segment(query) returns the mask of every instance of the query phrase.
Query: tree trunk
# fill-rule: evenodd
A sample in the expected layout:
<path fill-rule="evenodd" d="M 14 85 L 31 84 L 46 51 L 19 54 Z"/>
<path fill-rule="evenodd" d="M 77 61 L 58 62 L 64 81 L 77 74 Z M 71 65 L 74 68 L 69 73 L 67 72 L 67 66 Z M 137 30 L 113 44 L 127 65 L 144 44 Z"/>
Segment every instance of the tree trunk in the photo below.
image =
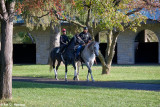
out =
<path fill-rule="evenodd" d="M 59 47 L 60 45 L 60 30 L 61 32 L 60 27 L 61 29 L 60 25 L 52 25 L 55 23 L 51 22 L 51 27 L 50 25 L 51 30 L 50 39 L 50 50 L 51 50 L 55 47 Z"/>
<path fill-rule="evenodd" d="M 107 47 L 105 51 L 105 61 L 106 63 L 109 56 L 110 52 L 110 51 L 112 40 L 112 31 L 111 29 L 108 36 L 107 34 Z"/>
<path fill-rule="evenodd" d="M 50 41 L 49 52 L 48 63 L 50 63 L 50 52 L 51 52 L 53 48 L 61 46 L 60 45 L 60 34 L 61 28 L 60 24 L 58 25 L 54 25 L 53 26 L 54 22 L 51 22 L 50 27 Z"/>
<path fill-rule="evenodd" d="M 105 68 L 102 69 L 106 69 L 102 71 L 102 74 L 109 74 L 111 69 L 111 64 L 112 64 L 112 61 L 115 53 L 115 46 L 116 46 L 117 38 L 118 38 L 119 32 L 116 33 L 113 35 L 112 42 L 111 42 L 111 45 L 109 49 L 107 54 L 108 54 L 108 56 L 106 56 L 107 58 L 106 59 L 107 59 Z M 109 53 L 109 54 L 108 54 Z"/>
<path fill-rule="evenodd" d="M 107 70 L 108 72 L 108 70 L 105 60 L 104 56 L 102 55 L 100 51 L 99 50 L 99 54 L 98 58 L 99 58 L 102 65 L 102 74 L 108 74 Z"/>
<path fill-rule="evenodd" d="M 2 20 L 1 23 L 1 51 L 2 49 L 1 54 L 1 63 L 2 63 L 0 75 L 0 99 L 12 99 L 12 69 L 13 63 L 12 56 L 13 46 L 12 42 L 13 28 L 13 22 L 9 20 L 6 21 Z"/>

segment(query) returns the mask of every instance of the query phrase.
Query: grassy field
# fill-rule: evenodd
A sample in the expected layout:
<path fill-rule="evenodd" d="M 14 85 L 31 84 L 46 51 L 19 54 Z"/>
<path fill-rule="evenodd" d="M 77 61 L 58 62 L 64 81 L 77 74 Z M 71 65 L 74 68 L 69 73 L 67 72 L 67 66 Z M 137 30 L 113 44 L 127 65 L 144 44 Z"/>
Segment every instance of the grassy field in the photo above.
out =
<path fill-rule="evenodd" d="M 108 75 L 102 75 L 101 72 L 101 66 L 93 66 L 93 76 L 96 82 L 97 81 L 116 81 L 129 82 L 146 83 L 153 83 L 160 84 L 160 66 L 156 65 L 148 65 L 144 66 L 140 65 L 132 66 L 124 66 L 114 65 L 116 66 L 112 66 L 111 73 Z M 14 65 L 13 70 L 13 76 L 20 76 L 35 77 L 52 78 L 54 78 L 54 72 L 49 73 L 49 66 L 47 65 Z M 86 80 L 86 77 L 88 72 L 86 67 L 83 68 L 85 69 L 80 69 L 80 77 L 79 75 L 80 80 Z M 64 69 L 64 65 L 61 65 L 58 72 L 58 78 L 60 79 L 64 79 L 65 75 Z M 73 67 L 69 65 L 68 70 L 68 79 L 73 79 L 74 73 Z"/>
<path fill-rule="evenodd" d="M 2 106 L 4 102 L 5 103 L 9 105 L 14 106 L 18 104 L 23 106 L 30 107 L 159 107 L 160 105 L 160 92 L 148 91 L 128 90 L 121 89 L 103 88 L 90 87 L 78 86 L 55 85 L 51 84 L 33 83 L 27 82 L 29 83 L 23 82 L 13 82 L 13 100 L 11 101 L 0 101 Z"/>

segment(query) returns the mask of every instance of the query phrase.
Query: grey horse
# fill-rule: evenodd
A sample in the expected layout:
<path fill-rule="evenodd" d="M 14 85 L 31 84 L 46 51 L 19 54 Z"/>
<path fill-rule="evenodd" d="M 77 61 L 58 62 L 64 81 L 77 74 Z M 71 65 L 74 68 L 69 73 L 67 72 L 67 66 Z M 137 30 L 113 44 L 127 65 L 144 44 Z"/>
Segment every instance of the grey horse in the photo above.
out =
<path fill-rule="evenodd" d="M 57 71 L 59 67 L 61 62 L 62 62 L 62 60 L 65 65 L 65 81 L 67 81 L 67 70 L 68 72 L 67 65 L 71 63 L 74 68 L 74 78 L 73 78 L 74 80 L 77 79 L 79 80 L 78 75 L 79 73 L 80 61 L 75 60 L 75 52 L 74 48 L 76 41 L 76 37 L 73 37 L 63 53 L 62 54 L 61 56 L 59 53 L 56 53 L 59 48 L 57 47 L 58 48 L 53 48 L 53 49 L 50 54 L 51 59 L 50 64 L 50 72 L 52 68 L 52 65 L 55 73 L 55 79 L 58 80 L 57 75 Z M 88 77 L 90 72 L 92 80 L 93 82 L 94 80 L 92 74 L 91 66 L 93 65 L 95 59 L 95 55 L 98 56 L 99 54 L 99 43 L 97 42 L 92 42 L 85 46 L 85 47 L 81 54 L 81 56 L 88 69 L 87 81 L 89 81 Z M 58 63 L 57 64 L 56 68 L 55 70 L 55 65 L 56 59 Z M 77 72 L 78 69 L 78 74 Z"/>
<path fill-rule="evenodd" d="M 93 82 L 94 82 L 94 81 L 91 68 L 94 63 L 95 57 L 99 55 L 99 43 L 94 41 L 85 46 L 84 50 L 81 52 L 81 56 L 84 62 L 88 69 L 87 80 L 88 82 L 89 80 L 88 76 L 89 78 L 89 74 L 91 74 L 91 78 Z M 78 75 L 79 73 L 79 67 L 78 69 Z"/>

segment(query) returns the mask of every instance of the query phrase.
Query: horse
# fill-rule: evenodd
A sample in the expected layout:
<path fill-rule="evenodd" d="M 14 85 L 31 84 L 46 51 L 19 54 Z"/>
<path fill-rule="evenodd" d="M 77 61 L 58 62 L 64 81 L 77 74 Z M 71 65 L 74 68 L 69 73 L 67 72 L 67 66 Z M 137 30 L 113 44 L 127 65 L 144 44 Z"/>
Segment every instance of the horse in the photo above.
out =
<path fill-rule="evenodd" d="M 91 77 L 91 78 L 94 83 L 93 74 L 92 76 L 92 71 L 91 67 L 93 66 L 95 58 L 97 57 L 95 56 L 99 56 L 99 43 L 94 41 L 85 46 L 84 50 L 81 52 L 81 57 L 88 69 L 87 80 L 88 82 L 89 80 L 90 79 L 88 78 L 90 73 Z M 79 71 L 78 69 L 78 73 L 79 75 Z M 79 70 L 79 65 L 78 68 Z"/>
<path fill-rule="evenodd" d="M 67 68 L 68 64 L 72 64 L 72 67 L 73 65 L 75 71 L 74 75 L 74 79 L 73 77 L 74 81 L 77 77 L 77 69 L 76 64 L 77 66 L 75 58 L 75 52 L 74 48 L 76 39 L 77 38 L 73 37 L 67 46 L 62 54 L 60 54 L 57 52 L 59 49 L 59 47 L 53 48 L 50 54 L 50 73 L 52 69 L 52 67 L 53 67 L 55 75 L 55 79 L 58 80 L 57 73 L 59 67 L 62 61 L 63 61 L 63 62 L 65 65 L 65 80 L 67 83 L 67 73 L 68 69 Z M 56 69 L 55 67 L 56 59 L 58 63 L 57 64 Z"/>
<path fill-rule="evenodd" d="M 73 37 L 69 43 L 65 50 L 62 54 L 61 56 L 59 53 L 56 53 L 59 48 L 55 48 L 51 51 L 50 56 L 51 57 L 50 70 L 51 72 L 52 67 L 52 65 L 55 73 L 55 79 L 58 80 L 57 75 L 57 71 L 59 67 L 61 62 L 62 62 L 62 60 L 65 65 L 65 81 L 67 81 L 67 65 L 71 63 L 74 68 L 74 76 L 73 80 L 77 79 L 78 80 L 79 80 L 78 75 L 79 73 L 80 61 L 75 59 L 75 52 L 74 48 L 76 41 L 76 37 Z M 95 59 L 96 58 L 94 57 L 99 55 L 99 43 L 97 42 L 92 42 L 87 45 L 86 45 L 84 49 L 81 53 L 82 60 L 84 61 L 88 69 L 87 81 L 89 81 L 88 77 L 89 75 L 90 73 L 91 75 L 92 81 L 94 81 L 92 74 L 91 66 L 93 65 Z M 55 70 L 55 63 L 57 59 L 58 64 L 57 65 Z M 77 67 L 78 69 L 78 74 L 77 71 Z"/>

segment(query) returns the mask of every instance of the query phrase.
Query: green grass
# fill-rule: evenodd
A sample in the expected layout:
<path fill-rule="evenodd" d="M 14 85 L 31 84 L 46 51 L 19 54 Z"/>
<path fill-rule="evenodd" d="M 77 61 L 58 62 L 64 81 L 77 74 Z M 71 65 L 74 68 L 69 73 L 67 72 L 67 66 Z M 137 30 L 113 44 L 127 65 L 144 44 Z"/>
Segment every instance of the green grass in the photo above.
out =
<path fill-rule="evenodd" d="M 3 101 L 4 103 L 8 103 L 13 106 L 15 104 L 25 104 L 26 107 L 159 107 L 160 105 L 160 92 L 149 91 L 131 90 L 118 89 L 106 88 L 86 87 L 82 86 L 76 86 L 58 85 L 48 84 L 24 82 L 13 82 L 13 99 L 11 102 L 7 101 Z"/>
<path fill-rule="evenodd" d="M 102 75 L 101 72 L 102 69 L 101 66 L 94 66 L 92 67 L 93 71 L 93 76 L 96 82 L 97 81 L 116 81 L 129 82 L 146 83 L 153 83 L 160 84 L 160 66 L 149 65 L 143 66 L 120 66 L 114 65 L 116 66 L 112 66 L 111 73 L 108 75 Z M 54 78 L 54 72 L 49 73 L 49 66 L 47 65 L 14 65 L 13 70 L 13 76 L 18 76 L 35 77 L 52 78 Z M 84 69 L 80 69 L 80 77 L 79 75 L 80 80 L 86 80 L 86 77 L 88 72 L 86 67 L 84 65 Z M 61 65 L 58 71 L 58 78 L 60 79 L 64 79 L 65 75 L 64 65 Z M 68 69 L 68 79 L 73 79 L 74 73 L 74 71 L 72 66 L 69 66 Z"/>

